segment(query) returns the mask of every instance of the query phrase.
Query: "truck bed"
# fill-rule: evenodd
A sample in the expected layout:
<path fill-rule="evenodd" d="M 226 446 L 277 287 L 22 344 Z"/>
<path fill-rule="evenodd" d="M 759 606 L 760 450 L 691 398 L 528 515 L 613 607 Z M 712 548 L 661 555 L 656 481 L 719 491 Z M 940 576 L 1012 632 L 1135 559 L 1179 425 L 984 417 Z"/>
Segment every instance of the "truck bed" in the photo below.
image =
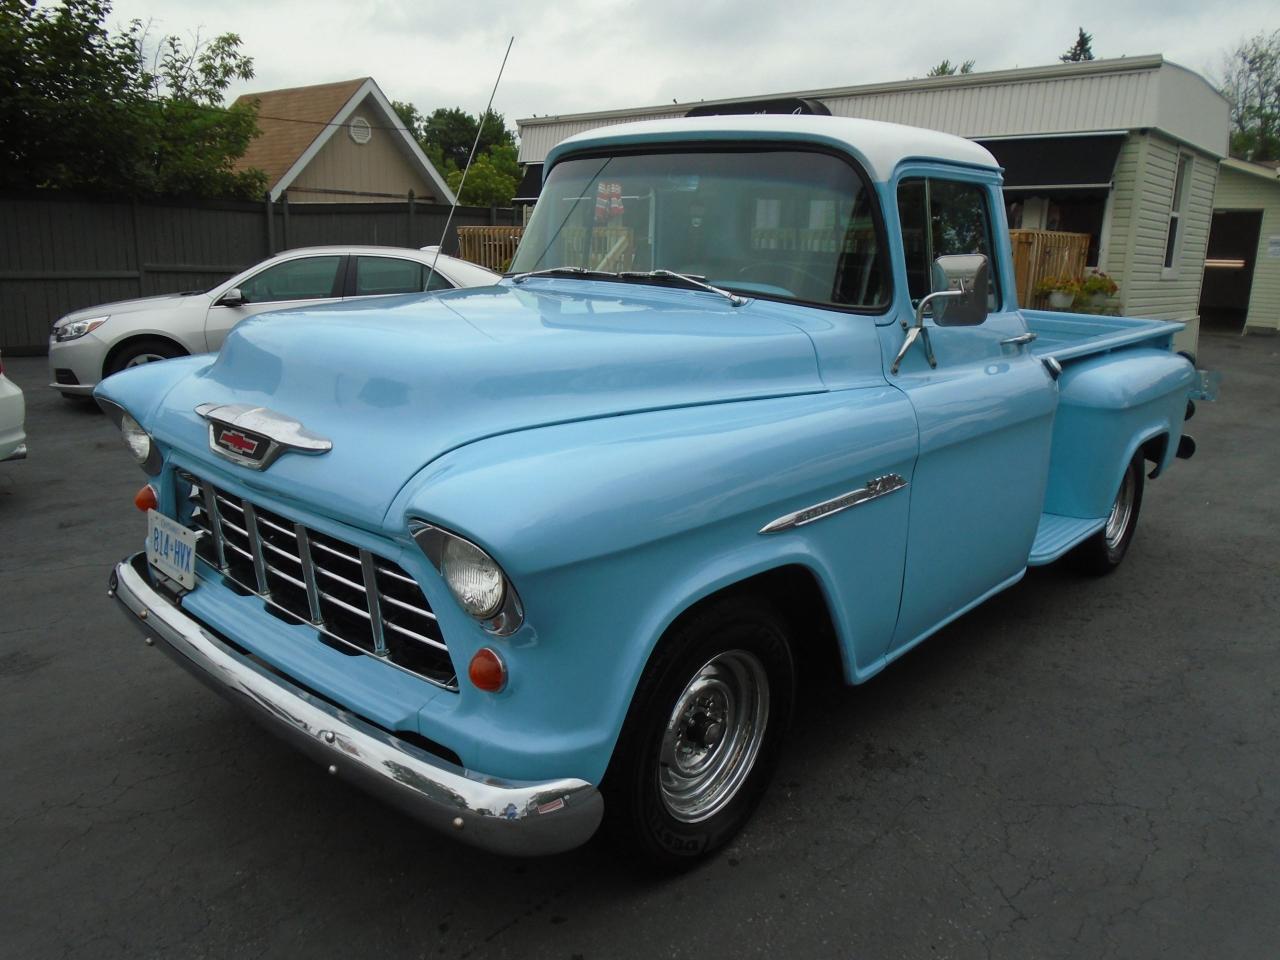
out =
<path fill-rule="evenodd" d="M 1169 348 L 1174 335 L 1184 327 L 1183 323 L 1148 319 L 1023 309 L 1023 313 L 1029 330 L 1037 334 L 1037 339 L 1031 346 L 1034 353 L 1064 362 L 1140 343 L 1151 346 Z"/>

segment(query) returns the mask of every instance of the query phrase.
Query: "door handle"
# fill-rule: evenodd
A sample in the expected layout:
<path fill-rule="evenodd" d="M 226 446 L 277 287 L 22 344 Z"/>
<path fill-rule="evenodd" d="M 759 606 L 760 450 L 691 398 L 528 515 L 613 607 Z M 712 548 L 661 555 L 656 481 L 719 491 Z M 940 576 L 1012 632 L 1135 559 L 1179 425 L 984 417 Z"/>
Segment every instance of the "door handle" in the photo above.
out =
<path fill-rule="evenodd" d="M 1001 340 L 1000 343 L 1003 346 L 1021 346 L 1029 344 L 1037 339 L 1037 334 L 1033 332 L 1028 332 L 1017 336 Z"/>

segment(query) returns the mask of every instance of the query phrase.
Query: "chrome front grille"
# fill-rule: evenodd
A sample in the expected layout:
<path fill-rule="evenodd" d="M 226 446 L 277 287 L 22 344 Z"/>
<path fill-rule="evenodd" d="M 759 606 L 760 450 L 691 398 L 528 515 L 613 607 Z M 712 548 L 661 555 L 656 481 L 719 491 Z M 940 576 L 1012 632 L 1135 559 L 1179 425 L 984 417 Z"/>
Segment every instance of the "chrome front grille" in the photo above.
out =
<path fill-rule="evenodd" d="M 178 472 L 180 519 L 198 532 L 197 555 L 239 587 L 262 597 L 272 611 L 294 622 L 310 623 L 317 631 L 318 639 L 347 653 L 371 655 L 448 689 L 457 690 L 457 677 L 438 623 L 416 580 L 394 562 L 296 522 L 186 472 Z"/>

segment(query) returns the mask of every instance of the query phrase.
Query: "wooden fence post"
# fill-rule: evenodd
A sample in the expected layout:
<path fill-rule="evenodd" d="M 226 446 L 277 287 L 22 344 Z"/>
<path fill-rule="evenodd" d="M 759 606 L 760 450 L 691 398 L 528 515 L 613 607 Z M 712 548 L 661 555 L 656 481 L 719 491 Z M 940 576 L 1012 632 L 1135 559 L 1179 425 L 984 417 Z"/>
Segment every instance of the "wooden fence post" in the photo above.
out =
<path fill-rule="evenodd" d="M 137 273 L 138 289 L 138 298 L 146 297 L 145 282 L 145 270 L 142 252 L 137 198 L 132 198 L 131 204 L 133 243 Z"/>
<path fill-rule="evenodd" d="M 290 233 L 289 204 L 287 191 L 282 194 L 282 249 L 287 250 L 291 248 L 290 239 Z"/>
<path fill-rule="evenodd" d="M 274 216 L 272 199 L 268 191 L 264 196 L 266 227 L 266 233 L 267 253 L 268 257 L 274 255 L 275 251 L 274 230 Z"/>
<path fill-rule="evenodd" d="M 407 246 L 412 248 L 417 246 L 414 236 L 415 193 L 411 188 L 407 196 L 408 201 L 407 212 L 407 228 L 408 232 L 407 241 Z"/>

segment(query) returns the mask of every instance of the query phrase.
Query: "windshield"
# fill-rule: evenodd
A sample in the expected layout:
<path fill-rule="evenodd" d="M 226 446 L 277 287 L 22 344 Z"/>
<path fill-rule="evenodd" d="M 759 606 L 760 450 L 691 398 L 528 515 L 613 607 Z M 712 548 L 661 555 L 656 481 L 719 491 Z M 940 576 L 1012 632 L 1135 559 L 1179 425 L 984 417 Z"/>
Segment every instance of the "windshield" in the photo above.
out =
<path fill-rule="evenodd" d="M 550 172 L 510 270 L 515 274 L 561 267 L 610 272 L 664 270 L 705 278 L 707 282 L 739 292 L 849 307 L 873 308 L 886 302 L 887 282 L 879 236 L 872 217 L 874 198 L 851 164 L 826 153 L 782 150 L 774 151 L 677 152 L 569 159 L 558 163 Z"/>

